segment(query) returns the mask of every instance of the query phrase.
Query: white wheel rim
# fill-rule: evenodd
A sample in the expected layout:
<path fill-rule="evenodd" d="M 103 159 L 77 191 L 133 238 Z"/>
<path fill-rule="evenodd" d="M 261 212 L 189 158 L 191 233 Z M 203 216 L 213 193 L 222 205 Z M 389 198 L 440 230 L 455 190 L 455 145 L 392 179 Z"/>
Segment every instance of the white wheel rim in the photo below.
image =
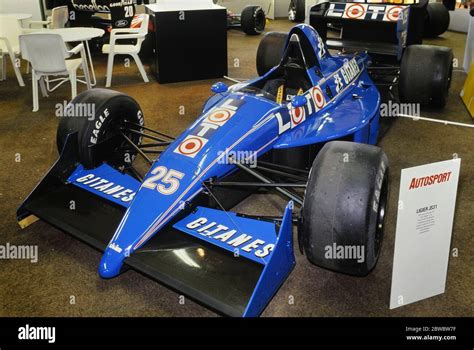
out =
<path fill-rule="evenodd" d="M 291 9 L 290 8 L 289 13 L 288 17 L 290 21 L 294 21 L 295 19 L 295 11 L 294 9 Z"/>

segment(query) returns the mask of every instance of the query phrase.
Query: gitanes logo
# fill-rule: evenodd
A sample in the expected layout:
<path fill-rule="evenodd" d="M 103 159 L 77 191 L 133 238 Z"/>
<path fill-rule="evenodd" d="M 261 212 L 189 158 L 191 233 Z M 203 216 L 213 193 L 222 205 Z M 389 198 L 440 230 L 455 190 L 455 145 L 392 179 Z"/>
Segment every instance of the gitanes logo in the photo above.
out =
<path fill-rule="evenodd" d="M 18 340 L 46 340 L 50 343 L 55 343 L 55 327 L 39 327 L 29 326 L 29 324 L 25 324 L 27 325 L 18 329 Z"/>

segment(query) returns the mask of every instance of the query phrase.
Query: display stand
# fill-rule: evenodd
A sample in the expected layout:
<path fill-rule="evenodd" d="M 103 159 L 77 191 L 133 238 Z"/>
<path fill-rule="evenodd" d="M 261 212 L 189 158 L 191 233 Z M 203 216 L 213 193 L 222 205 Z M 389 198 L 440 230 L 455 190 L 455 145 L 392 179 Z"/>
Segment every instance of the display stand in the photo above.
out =
<path fill-rule="evenodd" d="M 151 69 L 159 83 L 168 83 L 219 78 L 227 74 L 227 17 L 225 8 L 212 4 L 206 5 L 201 2 L 183 4 L 179 1 L 168 2 L 164 1 L 159 3 L 146 6 L 146 11 L 150 16 L 151 29 L 149 35 L 153 48 L 146 60 L 151 63 Z"/>
<path fill-rule="evenodd" d="M 471 66 L 474 61 L 474 17 L 470 15 L 468 33 L 466 42 L 464 58 L 463 63 L 463 67 L 467 74 L 468 73 Z"/>

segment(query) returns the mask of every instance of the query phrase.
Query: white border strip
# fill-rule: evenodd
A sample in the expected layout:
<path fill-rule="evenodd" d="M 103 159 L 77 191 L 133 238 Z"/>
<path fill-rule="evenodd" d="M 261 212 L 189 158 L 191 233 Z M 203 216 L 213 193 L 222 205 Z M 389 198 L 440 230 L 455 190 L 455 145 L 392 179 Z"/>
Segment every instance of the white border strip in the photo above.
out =
<path fill-rule="evenodd" d="M 463 127 L 474 128 L 474 124 L 470 124 L 464 123 L 455 122 L 430 118 L 415 116 L 403 114 L 398 114 L 397 117 L 402 117 L 411 119 L 415 121 L 421 120 L 426 121 L 448 125 L 460 126 Z"/>

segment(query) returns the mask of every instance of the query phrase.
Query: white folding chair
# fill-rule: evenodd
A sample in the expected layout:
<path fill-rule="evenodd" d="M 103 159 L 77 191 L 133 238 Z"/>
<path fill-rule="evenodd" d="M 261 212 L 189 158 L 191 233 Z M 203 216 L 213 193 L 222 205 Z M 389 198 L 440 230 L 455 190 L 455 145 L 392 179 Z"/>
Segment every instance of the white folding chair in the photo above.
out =
<path fill-rule="evenodd" d="M 80 44 L 68 51 L 62 38 L 59 34 L 37 33 L 37 34 L 20 35 L 20 45 L 23 58 L 30 62 L 32 69 L 33 107 L 34 112 L 38 111 L 39 107 L 38 94 L 38 82 L 42 83 L 43 96 L 45 93 L 44 86 L 41 80 L 46 77 L 51 76 L 68 76 L 70 83 L 71 81 L 72 99 L 77 95 L 77 71 L 81 66 L 86 77 L 87 89 L 91 88 L 84 44 Z M 80 53 L 81 58 L 65 60 L 67 58 Z"/>
<path fill-rule="evenodd" d="M 110 87 L 112 79 L 114 59 L 114 55 L 130 55 L 135 60 L 142 77 L 145 82 L 149 82 L 148 78 L 142 63 L 138 55 L 140 51 L 142 43 L 145 39 L 148 32 L 149 15 L 145 14 L 139 15 L 142 20 L 139 28 L 126 28 L 114 29 L 111 31 L 110 44 L 103 45 L 102 53 L 108 54 L 108 59 L 106 81 L 106 87 Z M 116 44 L 117 41 L 125 39 L 136 39 L 136 44 L 132 45 Z"/>
<path fill-rule="evenodd" d="M 47 28 L 52 29 L 64 28 L 68 22 L 69 18 L 68 6 L 60 6 L 52 9 L 51 16 L 48 17 L 46 21 L 28 21 L 29 28 L 32 28 L 32 26 L 38 25 L 42 27 L 46 26 Z"/>
<path fill-rule="evenodd" d="M 2 75 L 1 80 L 6 80 L 6 56 L 9 56 L 11 62 L 19 84 L 21 87 L 25 86 L 18 63 L 17 58 L 20 54 L 19 37 L 22 33 L 22 28 L 20 22 L 16 17 L 10 16 L 4 16 L 0 15 L 0 55 L 2 59 Z"/>

